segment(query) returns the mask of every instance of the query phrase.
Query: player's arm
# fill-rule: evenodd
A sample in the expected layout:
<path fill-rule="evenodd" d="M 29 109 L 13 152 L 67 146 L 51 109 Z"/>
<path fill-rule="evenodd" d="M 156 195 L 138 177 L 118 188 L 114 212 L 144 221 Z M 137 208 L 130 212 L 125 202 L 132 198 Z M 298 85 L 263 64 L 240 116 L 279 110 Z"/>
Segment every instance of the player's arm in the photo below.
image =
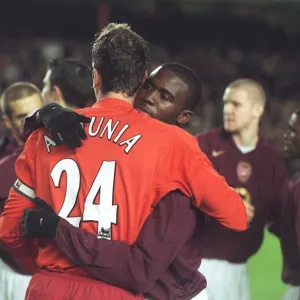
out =
<path fill-rule="evenodd" d="M 286 201 L 282 207 L 282 217 L 280 237 L 281 246 L 283 257 L 283 269 L 282 278 L 285 283 L 293 285 L 300 285 L 300 222 L 296 220 L 299 219 L 297 215 L 299 210 L 300 182 L 294 181 L 290 186 L 289 190 L 288 197 Z"/>
<path fill-rule="evenodd" d="M 26 216 L 25 230 L 29 236 L 33 236 L 33 233 L 39 225 L 39 221 L 41 217 L 43 218 L 42 227 L 47 236 L 54 235 L 58 246 L 63 253 L 70 259 L 84 269 L 92 276 L 98 279 L 131 291 L 135 293 L 145 293 L 165 270 L 177 255 L 180 249 L 190 238 L 197 223 L 197 216 L 192 206 L 191 200 L 179 192 L 171 192 L 162 199 L 146 221 L 135 243 L 131 245 L 121 241 L 114 241 L 102 239 L 98 239 L 95 234 L 86 232 L 79 228 L 74 227 L 64 220 L 55 221 L 55 214 L 51 208 L 46 206 L 38 213 L 33 210 L 31 215 Z M 52 230 L 54 226 L 57 230 Z M 44 212 L 48 210 L 48 214 Z"/>
<path fill-rule="evenodd" d="M 201 210 L 218 221 L 224 226 L 236 230 L 241 231 L 247 229 L 247 216 L 244 203 L 239 194 L 227 184 L 225 178 L 219 175 L 210 162 L 207 157 L 204 157 L 198 168 L 195 167 L 194 174 L 190 174 L 191 187 L 194 195 L 196 195 L 194 198 L 195 204 Z M 201 195 L 204 191 L 202 199 L 198 196 Z"/>
<path fill-rule="evenodd" d="M 197 141 L 194 140 L 189 143 L 188 148 L 186 145 L 177 147 L 171 147 L 169 152 L 160 170 L 156 187 L 157 199 L 166 194 L 169 188 L 174 189 L 179 188 L 188 196 L 194 200 L 194 205 L 208 215 L 215 218 L 219 223 L 228 228 L 239 231 L 246 230 L 247 226 L 247 216 L 244 203 L 238 193 L 228 185 L 223 177 L 219 175 L 203 152 L 199 149 Z"/>
<path fill-rule="evenodd" d="M 26 269 L 33 272 L 36 270 L 35 258 L 37 254 L 37 240 L 27 240 L 22 237 L 21 228 L 21 223 L 24 210 L 26 209 L 35 208 L 34 204 L 23 195 L 33 193 L 30 168 L 28 167 L 25 150 L 20 156 L 15 165 L 18 178 L 22 178 L 23 181 L 18 180 L 10 191 L 9 196 L 4 206 L 4 210 L 0 217 L 0 242 L 5 249 L 9 252 L 16 261 Z"/>
<path fill-rule="evenodd" d="M 273 172 L 274 176 L 274 180 L 272 186 L 273 187 L 272 194 L 272 199 L 270 211 L 268 218 L 267 226 L 268 230 L 280 238 L 280 231 L 282 215 L 282 211 L 283 207 L 288 199 L 287 200 L 288 193 L 288 189 L 289 181 L 285 163 L 282 157 L 278 155 L 274 164 L 274 170 Z"/>

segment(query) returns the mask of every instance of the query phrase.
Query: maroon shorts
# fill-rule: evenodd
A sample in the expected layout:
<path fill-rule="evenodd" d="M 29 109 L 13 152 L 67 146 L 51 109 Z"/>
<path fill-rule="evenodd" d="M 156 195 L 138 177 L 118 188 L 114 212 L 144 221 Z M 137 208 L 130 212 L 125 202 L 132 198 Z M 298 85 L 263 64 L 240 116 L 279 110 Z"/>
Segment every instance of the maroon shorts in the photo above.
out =
<path fill-rule="evenodd" d="M 52 272 L 42 270 L 33 275 L 26 293 L 26 300 L 99 300 L 104 299 L 111 300 L 109 299 L 118 300 L 140 300 L 145 298 L 141 295 L 136 296 L 125 290 L 88 277 L 78 276 L 73 274 Z"/>

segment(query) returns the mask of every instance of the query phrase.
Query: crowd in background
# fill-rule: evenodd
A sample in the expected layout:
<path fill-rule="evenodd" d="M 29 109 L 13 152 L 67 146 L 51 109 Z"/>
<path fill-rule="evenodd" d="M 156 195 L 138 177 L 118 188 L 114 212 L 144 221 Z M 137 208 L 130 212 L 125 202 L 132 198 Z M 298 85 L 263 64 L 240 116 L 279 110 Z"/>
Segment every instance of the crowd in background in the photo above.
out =
<path fill-rule="evenodd" d="M 175 61 L 189 66 L 198 73 L 203 83 L 203 102 L 197 109 L 197 116 L 192 124 L 190 131 L 194 133 L 219 125 L 222 117 L 221 113 L 222 97 L 226 84 L 237 78 L 246 76 L 260 80 L 266 89 L 268 96 L 267 110 L 262 123 L 262 134 L 268 141 L 280 151 L 282 150 L 282 137 L 287 125 L 287 121 L 292 111 L 298 107 L 300 93 L 297 87 L 297 75 L 300 68 L 300 58 L 286 51 L 269 53 L 259 50 L 248 53 L 234 46 L 229 45 L 222 49 L 212 46 L 199 45 L 185 46 L 181 53 L 170 53 L 161 46 L 151 45 L 151 63 L 149 67 L 149 71 L 153 70 L 156 66 L 164 62 Z M 8 42 L 5 47 L 0 53 L 0 86 L 2 90 L 9 84 L 21 80 L 31 81 L 41 87 L 48 59 L 59 57 L 71 57 L 90 64 L 90 44 L 73 41 L 36 39 L 23 42 Z"/>
<path fill-rule="evenodd" d="M 206 18 L 189 18 L 177 14 L 176 19 L 170 11 L 169 14 L 159 14 L 152 17 L 140 15 L 126 15 L 135 30 L 148 40 L 151 52 L 149 72 L 161 63 L 173 61 L 187 65 L 199 75 L 203 86 L 203 95 L 201 103 L 196 110 L 196 114 L 188 129 L 193 134 L 221 125 L 222 115 L 222 98 L 224 89 L 228 83 L 237 78 L 246 77 L 252 78 L 260 82 L 264 87 L 267 93 L 267 108 L 261 126 L 261 134 L 267 141 L 279 151 L 283 151 L 283 135 L 287 127 L 287 121 L 292 111 L 300 107 L 300 64 L 299 45 L 297 36 L 290 36 L 281 28 L 272 28 L 264 22 L 249 18 L 234 18 L 230 16 L 211 15 Z M 52 26 L 53 33 L 46 37 L 38 37 L 33 34 L 21 39 L 5 37 L 5 43 L 0 46 L 0 92 L 11 83 L 18 81 L 29 81 L 41 88 L 48 59 L 64 57 L 74 58 L 87 64 L 91 65 L 91 46 L 93 38 L 92 33 L 76 38 L 59 38 L 62 32 L 57 32 L 58 28 Z M 0 136 L 4 135 L 5 127 L 0 125 Z M 298 169 L 298 165 L 293 163 L 290 168 Z M 78 36 L 71 30 L 68 34 L 72 36 Z M 116 19 L 121 17 L 116 15 Z M 78 31 L 77 27 L 73 29 Z"/>

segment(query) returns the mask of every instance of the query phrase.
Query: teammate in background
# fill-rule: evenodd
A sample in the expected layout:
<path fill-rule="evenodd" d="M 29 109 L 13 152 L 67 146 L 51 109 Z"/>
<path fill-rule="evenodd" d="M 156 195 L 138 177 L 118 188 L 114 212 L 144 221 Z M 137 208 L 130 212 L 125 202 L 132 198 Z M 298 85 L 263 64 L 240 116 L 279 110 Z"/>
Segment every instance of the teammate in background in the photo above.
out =
<path fill-rule="evenodd" d="M 266 96 L 262 86 L 256 81 L 249 79 L 239 79 L 229 84 L 224 93 L 223 100 L 224 106 L 223 110 L 224 124 L 222 129 L 217 129 L 198 135 L 199 144 L 202 150 L 209 158 L 218 172 L 225 177 L 228 184 L 236 189 L 248 204 L 247 212 L 249 218 L 253 218 L 249 227 L 246 231 L 238 233 L 226 229 L 213 220 L 206 225 L 204 237 L 201 242 L 203 247 L 202 252 L 204 258 L 199 270 L 206 276 L 208 284 L 207 291 L 210 300 L 250 300 L 250 295 L 246 261 L 257 252 L 262 243 L 265 225 L 275 234 L 279 235 L 281 206 L 287 194 L 288 178 L 283 158 L 272 149 L 259 135 L 259 123 L 264 111 Z"/>
<path fill-rule="evenodd" d="M 89 234 L 63 220 L 45 205 L 39 210 L 35 209 L 26 214 L 23 226 L 27 237 L 47 237 L 56 238 L 57 244 L 65 255 L 88 272 L 93 277 L 124 288 L 135 293 L 143 293 L 145 298 L 156 299 L 190 299 L 198 293 L 197 300 L 206 299 L 205 292 L 206 282 L 204 277 L 197 271 L 200 264 L 201 254 L 199 240 L 204 223 L 204 215 L 190 205 L 190 199 L 182 195 L 176 199 L 170 201 L 163 199 L 159 202 L 153 213 L 151 213 L 136 240 L 131 246 L 124 242 L 114 241 L 108 242 L 99 238 L 94 234 Z M 166 63 L 153 71 L 137 93 L 134 106 L 149 113 L 152 117 L 180 126 L 187 124 L 193 115 L 193 111 L 201 99 L 201 84 L 196 74 L 186 67 L 175 63 Z M 83 134 L 77 135 L 75 130 L 78 126 L 76 114 L 57 105 L 55 110 L 49 109 L 45 106 L 40 114 L 47 118 L 50 125 L 49 130 L 53 132 L 52 125 L 59 123 L 58 133 L 67 126 L 74 130 L 67 133 L 75 138 L 70 146 L 80 143 L 76 140 Z M 28 134 L 39 125 L 27 119 L 24 124 L 25 130 Z M 155 281 L 155 269 L 158 265 L 167 270 Z M 168 267 L 169 259 L 176 255 L 176 257 Z M 114 274 L 120 274 L 120 276 L 109 276 L 114 268 Z M 40 218 L 43 218 L 44 227 L 40 227 Z M 30 125 L 35 125 L 32 129 Z"/>
<path fill-rule="evenodd" d="M 5 89 L 1 97 L 1 111 L 3 115 L 3 119 L 6 127 L 10 130 L 16 144 L 14 149 L 0 160 L 0 199 L 5 200 L 7 199 L 9 191 L 16 179 L 14 164 L 20 154 L 23 151 L 24 143 L 20 136 L 20 128 L 22 122 L 28 113 L 41 107 L 42 107 L 43 103 L 40 91 L 35 85 L 27 82 L 18 82 L 11 85 Z"/>
<path fill-rule="evenodd" d="M 26 82 L 18 82 L 11 85 L 5 89 L 2 95 L 1 106 L 1 111 L 4 123 L 6 127 L 11 133 L 11 138 L 1 146 L 0 159 L 5 156 L 14 152 L 17 147 L 24 144 L 23 140 L 20 137 L 20 127 L 23 120 L 30 111 L 34 108 L 38 108 L 42 106 L 41 101 L 40 91 L 37 87 L 30 83 Z"/>
<path fill-rule="evenodd" d="M 61 59 L 56 59 L 49 61 L 46 74 L 43 80 L 44 88 L 43 86 L 42 95 L 46 103 L 56 103 L 71 109 L 88 107 L 94 104 L 96 100 L 92 85 L 92 69 L 87 65 L 75 60 L 63 58 Z"/>
<path fill-rule="evenodd" d="M 282 277 L 284 282 L 290 286 L 284 295 L 283 300 L 289 300 L 300 299 L 300 225 L 299 221 L 300 209 L 300 176 L 296 175 L 294 179 L 290 182 L 288 198 L 283 208 L 282 228 L 281 239 L 281 244 L 283 256 L 283 272 Z M 291 115 L 289 122 L 289 129 L 285 136 L 284 151 L 288 159 L 300 159 L 300 112 L 299 110 Z"/>
<path fill-rule="evenodd" d="M 152 207 L 163 197 L 173 190 L 180 188 L 189 196 L 193 195 L 195 204 L 228 226 L 240 230 L 245 229 L 246 219 L 244 207 L 239 197 L 213 169 L 205 156 L 201 153 L 191 137 L 175 127 L 162 124 L 133 109 L 131 105 L 134 95 L 141 83 L 146 69 L 147 59 L 146 42 L 125 25 L 110 24 L 96 40 L 93 46 L 94 86 L 100 100 L 91 108 L 83 111 L 87 116 L 92 118 L 88 131 L 90 137 L 86 140 L 84 148 L 71 152 L 66 148 L 59 151 L 53 141 L 44 130 L 37 130 L 28 141 L 24 152 L 16 163 L 17 170 L 23 167 L 23 173 L 19 172 L 19 179 L 14 186 L 1 219 L 0 236 L 5 243 L 12 244 L 17 242 L 18 238 L 12 238 L 12 233 L 19 226 L 24 208 L 34 208 L 34 204 L 23 197 L 25 191 L 28 197 L 40 196 L 53 206 L 56 212 L 64 204 L 59 214 L 75 225 L 92 232 L 98 233 L 99 237 L 125 240 L 130 243 L 135 240 Z M 119 299 L 123 296 L 129 299 L 134 298 L 141 299 L 142 296 L 134 296 L 121 289 L 85 277 L 86 273 L 65 258 L 51 241 L 46 241 L 39 251 L 38 262 L 45 269 L 33 277 L 27 293 L 27 299 L 36 299 L 53 293 L 53 286 L 58 299 L 67 295 L 73 299 L 91 296 L 109 299 Z M 78 189 L 78 198 L 76 206 L 76 193 L 68 194 L 65 203 L 54 202 L 53 199 L 64 199 L 66 182 L 60 180 L 63 172 L 67 172 L 67 178 L 73 189 Z M 41 182 L 45 183 L 50 176 L 53 180 L 46 189 Z M 199 183 L 194 177 L 195 173 L 206 180 Z M 102 196 L 99 205 L 97 197 L 100 186 Z M 19 203 L 18 208 L 9 206 L 12 201 Z M 215 189 L 208 191 L 205 186 L 215 185 Z M 151 159 L 144 156 L 151 148 Z M 84 180 L 80 180 L 82 167 L 84 169 Z M 26 155 L 34 158 L 34 162 L 26 159 Z M 155 144 L 158 137 L 163 143 Z M 230 211 L 227 205 L 230 200 L 231 204 Z M 236 212 L 232 218 L 232 209 Z M 29 174 L 36 174 L 33 179 Z M 24 169 L 25 165 L 29 170 Z"/>
<path fill-rule="evenodd" d="M 63 59 L 56 59 L 49 61 L 46 74 L 43 80 L 44 87 L 43 85 L 42 95 L 45 102 L 50 103 L 58 104 L 66 108 L 75 109 L 88 107 L 95 103 L 96 100 L 94 91 L 92 87 L 92 69 L 87 65 L 75 60 L 62 58 Z M 32 119 L 39 120 L 40 117 L 38 109 L 30 113 L 27 117 L 28 123 L 32 122 L 33 124 L 32 129 L 37 129 L 38 127 Z M 80 116 L 78 120 L 83 123 L 87 122 L 87 117 Z M 72 136 L 65 136 L 66 141 L 71 141 Z M 79 140 L 79 144 L 74 144 L 73 147 L 82 145 L 81 141 Z M 69 124 L 65 124 L 64 130 L 68 130 Z M 30 134 L 21 137 L 25 141 Z M 58 138 L 54 141 L 58 144 L 62 141 Z M 59 122 L 63 120 L 59 120 L 55 125 L 60 126 Z M 81 136 L 84 140 L 87 135 Z"/>
<path fill-rule="evenodd" d="M 63 106 L 71 109 L 88 107 L 95 103 L 95 95 L 92 86 L 92 69 L 87 65 L 75 60 L 63 58 L 61 59 L 55 59 L 48 62 L 46 74 L 43 80 L 43 85 L 42 96 L 45 103 L 57 103 Z M 19 142 L 14 136 L 8 135 L 0 140 L 0 159 L 8 154 L 11 154 L 18 145 Z"/>
<path fill-rule="evenodd" d="M 5 125 L 11 132 L 11 136 L 13 137 L 14 145 L 10 152 L 0 159 L 0 213 L 3 211 L 4 203 L 8 196 L 10 189 L 17 178 L 14 165 L 17 159 L 23 150 L 24 143 L 20 137 L 20 127 L 22 121 L 28 113 L 35 109 L 40 108 L 43 104 L 40 90 L 33 84 L 26 82 L 18 82 L 11 85 L 5 89 L 1 97 L 0 103 Z M 26 290 L 31 277 L 27 275 L 32 273 L 36 266 L 34 261 L 32 269 L 23 268 L 16 263 L 0 244 L 0 299 L 7 300 L 15 300 L 24 299 Z M 8 147 L 13 145 L 12 143 Z"/>

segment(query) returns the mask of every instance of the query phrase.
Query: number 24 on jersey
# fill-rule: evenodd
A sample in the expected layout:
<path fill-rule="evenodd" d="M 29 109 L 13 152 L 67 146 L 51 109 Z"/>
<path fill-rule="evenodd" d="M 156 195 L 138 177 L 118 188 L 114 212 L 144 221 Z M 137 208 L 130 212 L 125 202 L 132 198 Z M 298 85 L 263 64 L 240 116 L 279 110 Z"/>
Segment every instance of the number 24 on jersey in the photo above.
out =
<path fill-rule="evenodd" d="M 70 215 L 75 206 L 78 199 L 78 195 L 80 188 L 80 179 L 81 175 L 79 167 L 75 161 L 71 159 L 61 159 L 54 167 L 50 175 L 56 188 L 59 188 L 61 179 L 63 172 L 66 172 L 66 192 L 62 207 L 58 214 L 61 217 L 65 219 L 74 226 L 79 227 L 81 221 L 92 221 L 98 223 L 98 237 L 100 238 L 111 239 L 112 233 L 112 224 L 117 224 L 117 219 L 118 205 L 113 205 L 113 196 L 115 176 L 116 161 L 103 161 L 103 162 L 96 176 L 86 197 L 84 205 L 83 216 L 70 217 Z M 99 192 L 100 201 L 99 204 L 94 204 L 94 201 Z"/>

